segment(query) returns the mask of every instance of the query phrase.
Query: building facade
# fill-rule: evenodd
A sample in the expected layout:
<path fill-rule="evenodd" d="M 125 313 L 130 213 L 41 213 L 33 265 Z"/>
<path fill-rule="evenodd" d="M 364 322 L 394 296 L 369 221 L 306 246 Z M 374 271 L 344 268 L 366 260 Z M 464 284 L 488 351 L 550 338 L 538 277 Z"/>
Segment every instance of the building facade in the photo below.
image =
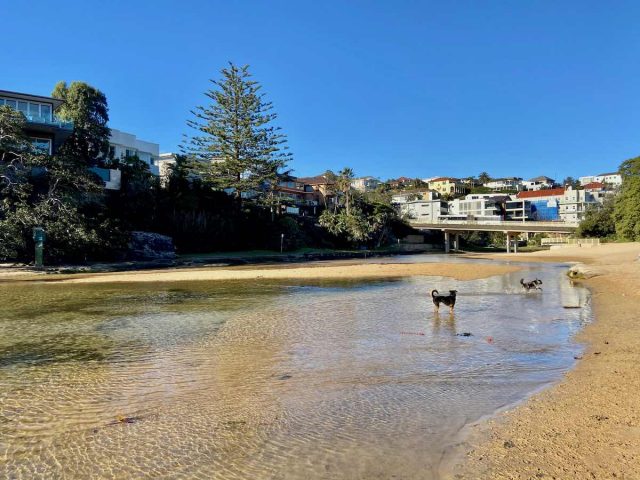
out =
<path fill-rule="evenodd" d="M 156 162 L 159 158 L 159 144 L 146 141 L 140 140 L 133 134 L 128 133 L 115 129 L 111 129 L 111 134 L 109 142 L 110 146 L 110 155 L 117 159 L 136 156 L 142 161 L 149 165 L 150 171 L 156 175 L 160 174 L 159 168 Z"/>
<path fill-rule="evenodd" d="M 560 221 L 559 208 L 560 199 L 564 196 L 565 188 L 554 188 L 550 189 L 518 192 L 516 199 L 520 200 L 528 200 L 531 204 L 531 215 L 534 220 L 543 221 Z"/>
<path fill-rule="evenodd" d="M 579 189 L 567 188 L 563 196 L 559 201 L 559 213 L 560 219 L 566 222 L 571 222 L 576 223 L 581 221 L 584 217 L 585 211 L 591 207 L 599 207 L 600 204 L 592 192 L 584 189 Z"/>
<path fill-rule="evenodd" d="M 459 198 L 449 202 L 448 209 L 448 216 L 454 218 L 482 221 L 498 221 L 504 219 L 504 203 L 507 197 L 501 196 L 494 196 L 487 194 L 471 194 L 463 198 Z"/>
<path fill-rule="evenodd" d="M 0 90 L 0 106 L 8 106 L 22 113 L 26 120 L 25 134 L 30 138 L 35 148 L 43 153 L 51 155 L 56 153 L 61 145 L 73 133 L 73 123 L 62 120 L 56 117 L 55 112 L 63 104 L 63 100 L 43 96 Z"/>
<path fill-rule="evenodd" d="M 411 221 L 429 223 L 437 223 L 441 218 L 446 217 L 448 210 L 448 205 L 446 201 L 439 199 L 435 199 L 433 200 L 417 200 L 405 202 L 397 205 L 400 215 L 407 217 Z"/>
<path fill-rule="evenodd" d="M 622 177 L 620 173 L 614 172 L 604 173 L 598 175 L 588 176 L 579 177 L 579 181 L 582 186 L 595 182 L 599 183 L 606 184 L 614 188 L 619 188 L 622 184 Z"/>
<path fill-rule="evenodd" d="M 554 188 L 556 184 L 555 180 L 549 177 L 543 176 L 539 176 L 526 181 L 523 181 L 522 184 L 525 190 L 530 191 L 537 191 L 545 189 L 550 189 Z"/>
<path fill-rule="evenodd" d="M 464 195 L 470 190 L 469 186 L 459 179 L 448 177 L 437 177 L 439 178 L 431 179 L 428 183 L 428 188 L 436 191 L 441 195 Z"/>
<path fill-rule="evenodd" d="M 523 190 L 522 178 L 512 177 L 507 178 L 495 179 L 489 182 L 483 184 L 484 187 L 489 188 L 495 191 L 519 191 Z"/>
<path fill-rule="evenodd" d="M 352 180 L 351 184 L 352 188 L 362 192 L 370 191 L 374 190 L 382 183 L 380 180 L 370 176 L 365 176 L 367 177 L 363 177 L 357 178 Z"/>

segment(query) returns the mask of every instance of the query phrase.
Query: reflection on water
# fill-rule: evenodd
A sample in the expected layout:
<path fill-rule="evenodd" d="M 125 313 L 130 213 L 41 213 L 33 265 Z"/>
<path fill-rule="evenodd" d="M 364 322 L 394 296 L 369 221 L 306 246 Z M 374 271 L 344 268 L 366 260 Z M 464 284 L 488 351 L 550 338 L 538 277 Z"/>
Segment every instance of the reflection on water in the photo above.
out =
<path fill-rule="evenodd" d="M 570 369 L 579 348 L 570 338 L 591 316 L 586 290 L 571 286 L 560 267 L 546 266 L 534 270 L 469 282 L 423 277 L 385 282 L 316 282 L 298 286 L 288 282 L 252 282 L 66 286 L 47 284 L 1 284 L 0 294 L 0 477 L 46 477 L 278 478 L 434 478 L 443 452 L 464 425 L 520 399 Z M 435 312 L 428 293 L 433 288 L 459 290 L 454 316 L 446 309 Z M 545 292 L 524 294 L 518 282 L 521 276 L 543 278 Z"/>

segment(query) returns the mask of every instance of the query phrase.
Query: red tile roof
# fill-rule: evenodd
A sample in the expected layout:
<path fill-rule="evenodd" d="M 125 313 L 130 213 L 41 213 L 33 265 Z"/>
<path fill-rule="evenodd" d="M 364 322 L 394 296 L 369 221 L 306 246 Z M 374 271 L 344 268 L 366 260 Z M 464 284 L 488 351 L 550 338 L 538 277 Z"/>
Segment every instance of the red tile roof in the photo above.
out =
<path fill-rule="evenodd" d="M 555 196 L 562 196 L 565 192 L 565 188 L 555 188 L 551 189 L 546 189 L 535 191 L 524 191 L 517 194 L 517 199 L 528 198 L 544 197 Z"/>
<path fill-rule="evenodd" d="M 605 187 L 604 183 L 598 182 L 591 182 L 586 184 L 582 187 L 585 189 L 601 189 Z"/>

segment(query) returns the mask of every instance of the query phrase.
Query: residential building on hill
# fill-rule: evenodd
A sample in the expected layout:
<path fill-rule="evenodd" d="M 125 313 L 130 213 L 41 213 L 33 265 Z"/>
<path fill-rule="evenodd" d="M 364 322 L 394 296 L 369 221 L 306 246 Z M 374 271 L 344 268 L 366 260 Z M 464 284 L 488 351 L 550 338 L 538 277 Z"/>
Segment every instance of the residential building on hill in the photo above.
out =
<path fill-rule="evenodd" d="M 149 165 L 150 171 L 156 175 L 160 175 L 159 166 L 155 163 L 159 156 L 159 144 L 146 141 L 140 140 L 133 134 L 128 133 L 115 129 L 111 129 L 111 133 L 109 141 L 110 147 L 110 154 L 115 158 L 123 158 L 136 156 L 142 161 Z"/>
<path fill-rule="evenodd" d="M 495 179 L 490 181 L 483 184 L 484 187 L 489 188 L 495 191 L 521 191 L 523 188 L 522 182 L 522 178 L 514 177 L 510 177 L 506 178 Z"/>
<path fill-rule="evenodd" d="M 313 199 L 317 201 L 319 205 L 329 206 L 334 204 L 336 199 L 335 186 L 335 182 L 329 181 L 325 175 L 321 175 L 313 177 L 301 177 L 296 180 L 310 186 L 313 193 Z"/>
<path fill-rule="evenodd" d="M 64 101 L 59 99 L 37 95 L 0 90 L 0 106 L 6 105 L 24 114 L 26 121 L 25 133 L 31 140 L 36 148 L 47 154 L 55 154 L 64 141 L 73 133 L 73 123 L 62 120 L 56 117 L 55 113 L 58 108 L 63 105 Z"/>
<path fill-rule="evenodd" d="M 526 181 L 523 181 L 522 184 L 525 190 L 530 191 L 535 191 L 544 189 L 548 189 L 555 188 L 556 184 L 555 180 L 549 177 L 543 176 L 539 176 Z"/>
<path fill-rule="evenodd" d="M 603 183 L 611 186 L 615 188 L 622 186 L 622 177 L 620 173 L 614 172 L 609 173 L 603 173 L 598 175 L 588 176 L 579 177 L 579 181 L 582 186 L 584 186 L 587 184 L 596 182 L 599 183 Z"/>
<path fill-rule="evenodd" d="M 356 178 L 352 180 L 351 184 L 352 188 L 362 192 L 370 191 L 374 190 L 382 183 L 380 180 L 370 176 L 366 176 L 364 177 Z"/>
<path fill-rule="evenodd" d="M 429 181 L 428 184 L 429 189 L 437 191 L 440 195 L 463 195 L 469 192 L 469 186 L 467 185 L 459 179 L 448 177 L 438 177 Z"/>
<path fill-rule="evenodd" d="M 416 190 L 412 191 L 406 191 L 392 195 L 391 200 L 391 204 L 401 204 L 417 200 L 434 200 L 439 198 L 440 196 L 438 192 L 431 190 Z"/>

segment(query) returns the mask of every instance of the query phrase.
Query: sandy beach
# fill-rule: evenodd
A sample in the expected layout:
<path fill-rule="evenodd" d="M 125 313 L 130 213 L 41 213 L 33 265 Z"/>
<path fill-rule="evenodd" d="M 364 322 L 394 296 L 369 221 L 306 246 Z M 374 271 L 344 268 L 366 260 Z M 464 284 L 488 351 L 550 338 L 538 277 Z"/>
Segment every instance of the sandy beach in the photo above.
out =
<path fill-rule="evenodd" d="M 609 244 L 593 248 L 568 248 L 533 254 L 517 254 L 518 260 L 535 261 L 582 261 L 595 276 L 583 282 L 592 290 L 596 321 L 584 329 L 576 340 L 586 344 L 586 350 L 574 369 L 558 384 L 534 396 L 522 405 L 501 414 L 488 422 L 482 422 L 470 428 L 470 437 L 460 449 L 467 452 L 444 477 L 460 479 L 589 479 L 635 479 L 640 478 L 640 337 L 637 333 L 640 308 L 640 244 Z M 491 258 L 513 259 L 515 255 L 491 255 Z"/>
<path fill-rule="evenodd" d="M 462 280 L 471 280 L 508 273 L 518 270 L 517 266 L 502 264 L 479 264 L 470 269 L 468 264 L 458 263 L 425 263 L 421 264 L 401 263 L 359 263 L 351 261 L 335 261 L 328 264 L 322 263 L 301 266 L 222 267 L 171 269 L 111 273 L 67 275 L 39 277 L 48 281 L 71 283 L 128 283 L 151 282 L 202 281 L 273 279 L 302 279 L 309 280 L 371 278 L 395 278 L 418 275 L 441 276 Z"/>

